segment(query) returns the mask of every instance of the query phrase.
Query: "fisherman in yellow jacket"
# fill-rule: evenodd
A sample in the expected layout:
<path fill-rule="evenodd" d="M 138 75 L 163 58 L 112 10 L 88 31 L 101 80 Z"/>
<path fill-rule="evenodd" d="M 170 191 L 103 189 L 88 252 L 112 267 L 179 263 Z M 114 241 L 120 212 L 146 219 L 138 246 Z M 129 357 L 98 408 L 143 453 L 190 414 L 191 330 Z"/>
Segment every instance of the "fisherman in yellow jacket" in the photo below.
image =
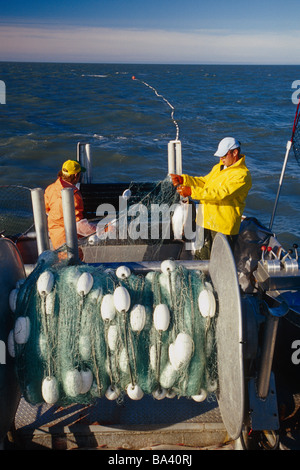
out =
<path fill-rule="evenodd" d="M 220 159 L 219 163 L 214 166 L 210 173 L 202 177 L 195 177 L 187 175 L 170 175 L 174 186 L 177 186 L 177 192 L 184 197 L 190 196 L 192 199 L 200 201 L 196 223 L 204 228 L 204 246 L 194 254 L 196 259 L 209 259 L 212 243 L 215 236 L 218 232 L 226 235 L 232 250 L 240 229 L 241 219 L 245 205 L 247 196 L 252 184 L 251 179 L 251 175 L 245 163 L 245 156 L 240 153 L 240 142 L 231 137 L 226 137 L 220 141 L 217 151 L 214 155 Z"/>

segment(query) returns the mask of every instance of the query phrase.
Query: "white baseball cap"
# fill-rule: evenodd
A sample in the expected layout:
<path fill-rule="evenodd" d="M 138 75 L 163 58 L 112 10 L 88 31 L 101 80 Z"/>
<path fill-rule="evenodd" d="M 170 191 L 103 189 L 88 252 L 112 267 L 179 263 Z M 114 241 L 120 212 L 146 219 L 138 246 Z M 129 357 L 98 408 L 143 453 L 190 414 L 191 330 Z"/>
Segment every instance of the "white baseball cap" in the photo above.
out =
<path fill-rule="evenodd" d="M 233 150 L 240 147 L 240 145 L 241 145 L 239 141 L 232 137 L 226 137 L 219 142 L 218 148 L 214 156 L 219 157 L 224 157 L 227 153 L 228 151 Z"/>

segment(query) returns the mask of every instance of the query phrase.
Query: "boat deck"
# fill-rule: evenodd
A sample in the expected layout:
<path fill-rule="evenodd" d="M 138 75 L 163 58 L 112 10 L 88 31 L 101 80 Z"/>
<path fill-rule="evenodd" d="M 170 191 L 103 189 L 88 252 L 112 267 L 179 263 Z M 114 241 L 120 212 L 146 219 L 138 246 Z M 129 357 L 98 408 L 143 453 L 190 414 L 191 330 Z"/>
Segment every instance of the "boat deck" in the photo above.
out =
<path fill-rule="evenodd" d="M 83 449 L 106 450 L 204 450 L 231 450 L 238 449 L 238 443 L 230 439 L 223 423 L 217 400 L 207 400 L 200 403 L 184 398 L 165 399 L 161 401 L 154 400 L 151 396 L 145 396 L 142 400 L 133 402 L 126 395 L 121 403 L 111 402 L 104 398 L 86 406 L 77 403 L 64 408 L 45 404 L 31 405 L 21 398 L 15 418 L 14 428 L 9 434 L 5 448 L 16 450 L 77 450 Z M 300 393 L 295 393 L 281 384 L 277 390 L 280 416 L 279 450 L 300 450 Z"/>
<path fill-rule="evenodd" d="M 212 400 L 199 403 L 183 398 L 165 399 L 161 401 L 154 400 L 151 396 L 146 396 L 140 401 L 133 402 L 126 397 L 121 403 L 111 402 L 105 398 L 98 399 L 96 403 L 87 406 L 76 404 L 64 408 L 43 404 L 34 406 L 21 399 L 15 418 L 15 431 L 16 445 L 23 449 L 61 449 L 84 448 L 137 449 L 160 445 L 173 445 L 193 447 L 221 446 L 228 441 L 228 436 L 222 421 L 217 402 Z"/>

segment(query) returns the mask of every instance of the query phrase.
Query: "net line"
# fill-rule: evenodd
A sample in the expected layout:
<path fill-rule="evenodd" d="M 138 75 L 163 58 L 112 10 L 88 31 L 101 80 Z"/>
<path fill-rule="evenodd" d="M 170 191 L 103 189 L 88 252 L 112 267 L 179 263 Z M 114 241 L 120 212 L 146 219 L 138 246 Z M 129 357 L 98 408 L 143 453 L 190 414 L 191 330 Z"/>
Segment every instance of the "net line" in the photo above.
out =
<path fill-rule="evenodd" d="M 293 130 L 291 139 L 294 155 L 298 164 L 300 165 L 300 130 L 298 126 L 300 114 L 300 99 L 299 101 L 296 110 L 294 122 L 293 126 Z"/>
<path fill-rule="evenodd" d="M 34 222 L 31 198 L 31 188 L 20 185 L 0 185 L 0 231 L 3 235 L 8 237 L 15 236 L 19 237 L 29 232 L 34 226 Z"/>
<path fill-rule="evenodd" d="M 176 130 L 176 139 L 174 140 L 179 140 L 179 126 L 177 122 L 174 118 L 175 109 L 171 103 L 162 95 L 152 86 L 145 82 L 139 79 L 137 79 L 134 75 L 131 79 L 136 80 L 143 84 L 147 87 L 153 91 L 158 98 L 162 98 L 165 103 L 170 107 L 171 111 L 171 118 L 175 126 Z"/>

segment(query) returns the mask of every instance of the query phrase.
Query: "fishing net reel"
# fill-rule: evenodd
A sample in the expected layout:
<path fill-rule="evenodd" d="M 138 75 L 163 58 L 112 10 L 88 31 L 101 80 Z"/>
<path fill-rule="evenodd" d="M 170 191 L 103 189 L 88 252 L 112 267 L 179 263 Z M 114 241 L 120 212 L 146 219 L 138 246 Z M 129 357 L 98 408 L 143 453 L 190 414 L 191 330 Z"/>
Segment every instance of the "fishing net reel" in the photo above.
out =
<path fill-rule="evenodd" d="M 24 280 L 23 264 L 17 261 L 12 282 L 1 287 L 8 304 L 2 314 L 15 319 L 1 331 L 18 376 L 2 403 L 8 404 L 12 397 L 19 397 L 19 389 L 29 402 L 34 403 L 49 401 L 64 405 L 76 402 L 88 404 L 97 399 L 121 400 L 124 393 L 133 401 L 142 399 L 145 394 L 152 394 L 156 400 L 182 396 L 201 402 L 211 395 L 216 397 L 226 430 L 232 439 L 239 439 L 245 427 L 250 425 L 253 430 L 278 429 L 279 423 L 272 370 L 274 322 L 287 312 L 283 305 L 276 309 L 267 306 L 262 314 L 261 297 L 241 295 L 234 259 L 226 238 L 220 234 L 215 238 L 210 262 L 188 261 L 148 262 L 94 266 L 81 263 L 69 263 L 67 259 L 58 262 L 57 253 L 47 251 L 40 255 L 36 269 Z M 7 258 L 6 265 L 13 265 L 12 260 L 19 260 L 18 250 L 14 247 Z M 11 241 L 0 239 L 0 253 L 5 252 Z M 5 412 L 8 421 L 13 419 L 14 410 Z M 262 325 L 265 331 L 265 340 L 259 343 Z M 2 270 L 1 283 L 5 283 Z"/>

